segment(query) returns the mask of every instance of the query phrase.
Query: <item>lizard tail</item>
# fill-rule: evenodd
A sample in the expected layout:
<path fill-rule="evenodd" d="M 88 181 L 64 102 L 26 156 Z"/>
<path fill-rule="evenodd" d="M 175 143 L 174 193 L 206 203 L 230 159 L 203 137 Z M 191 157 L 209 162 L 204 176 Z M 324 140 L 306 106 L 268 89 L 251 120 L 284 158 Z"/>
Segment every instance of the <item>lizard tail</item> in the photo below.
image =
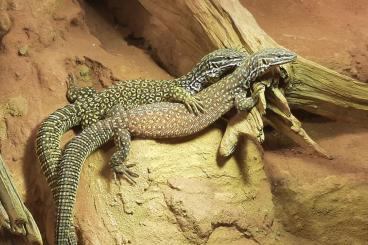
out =
<path fill-rule="evenodd" d="M 41 165 L 41 169 L 52 191 L 52 194 L 55 195 L 55 187 L 57 179 L 57 167 L 59 162 L 61 158 L 60 139 L 63 133 L 80 123 L 80 120 L 78 116 L 78 110 L 77 105 L 71 104 L 59 109 L 54 112 L 47 117 L 41 124 L 36 137 L 36 153 L 39 159 Z"/>
<path fill-rule="evenodd" d="M 113 131 L 109 124 L 105 121 L 99 121 L 86 129 L 67 144 L 59 168 L 59 177 L 56 192 L 57 208 L 56 237 L 57 245 L 63 245 L 68 244 L 72 222 L 72 214 L 76 196 L 82 165 L 89 154 L 106 142 L 113 136 Z"/>

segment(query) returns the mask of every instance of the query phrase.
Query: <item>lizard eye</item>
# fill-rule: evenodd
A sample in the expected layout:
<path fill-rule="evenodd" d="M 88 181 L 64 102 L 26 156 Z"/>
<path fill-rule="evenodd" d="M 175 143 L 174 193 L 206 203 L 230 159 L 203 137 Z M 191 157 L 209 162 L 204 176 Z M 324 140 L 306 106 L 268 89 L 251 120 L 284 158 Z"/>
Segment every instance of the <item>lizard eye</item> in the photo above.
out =
<path fill-rule="evenodd" d="M 268 62 L 264 59 L 262 59 L 262 64 L 266 65 L 267 63 Z"/>

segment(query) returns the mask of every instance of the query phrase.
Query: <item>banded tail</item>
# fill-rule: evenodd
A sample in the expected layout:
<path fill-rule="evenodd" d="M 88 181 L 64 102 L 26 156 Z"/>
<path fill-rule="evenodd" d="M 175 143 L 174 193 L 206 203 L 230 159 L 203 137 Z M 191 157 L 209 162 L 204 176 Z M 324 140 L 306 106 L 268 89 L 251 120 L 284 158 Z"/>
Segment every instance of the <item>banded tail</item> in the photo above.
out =
<path fill-rule="evenodd" d="M 82 166 L 88 155 L 112 138 L 113 134 L 112 126 L 105 121 L 100 121 L 90 126 L 72 140 L 68 144 L 63 154 L 63 157 L 60 164 L 59 175 L 56 192 L 57 208 L 56 237 L 56 245 L 63 245 L 67 244 L 72 245 L 68 241 L 73 240 L 69 237 L 74 234 L 70 233 L 72 225 L 72 217 L 73 207 L 75 202 L 78 184 Z"/>
<path fill-rule="evenodd" d="M 37 133 L 36 142 L 36 153 L 39 159 L 41 165 L 41 169 L 52 191 L 53 196 L 55 197 L 56 192 L 55 188 L 57 183 L 57 178 L 58 164 L 61 159 L 60 139 L 63 133 L 76 125 L 80 124 L 80 118 L 78 115 L 78 105 L 71 104 L 59 109 L 54 112 L 47 117 L 41 124 L 39 129 Z"/>

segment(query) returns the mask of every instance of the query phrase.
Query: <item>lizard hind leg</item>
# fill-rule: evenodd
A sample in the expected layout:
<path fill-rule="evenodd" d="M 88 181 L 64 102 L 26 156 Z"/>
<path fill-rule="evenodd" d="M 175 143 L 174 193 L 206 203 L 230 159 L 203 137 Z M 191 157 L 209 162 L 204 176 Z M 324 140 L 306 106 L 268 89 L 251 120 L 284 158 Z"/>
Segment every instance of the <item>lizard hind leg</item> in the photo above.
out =
<path fill-rule="evenodd" d="M 83 129 L 84 129 L 104 118 L 108 118 L 118 114 L 125 111 L 125 109 L 121 104 L 118 104 L 111 107 L 113 108 L 104 110 L 102 111 L 95 108 L 97 107 L 89 108 L 88 108 L 82 116 L 81 123 L 80 123 Z"/>
<path fill-rule="evenodd" d="M 81 125 L 82 129 L 84 129 L 97 122 L 101 119 L 100 114 L 90 109 L 88 111 L 87 109 L 83 115 L 82 114 L 81 121 Z"/>
<path fill-rule="evenodd" d="M 69 102 L 72 103 L 79 101 L 81 101 L 79 102 L 85 101 L 89 98 L 93 97 L 97 92 L 96 89 L 95 89 L 91 87 L 77 87 L 77 85 L 75 83 L 76 78 L 75 78 L 74 74 L 70 73 L 68 76 L 67 81 L 67 93 L 66 95 Z"/>
<path fill-rule="evenodd" d="M 262 92 L 264 92 L 264 86 L 262 85 L 258 86 L 256 86 L 256 88 L 253 92 L 251 96 L 247 97 L 247 95 L 246 91 L 239 92 L 235 97 L 235 107 L 240 111 L 249 111 L 255 106 L 256 106 L 261 97 Z"/>
<path fill-rule="evenodd" d="M 112 169 L 115 173 L 119 175 L 123 175 L 130 183 L 136 183 L 134 179 L 134 178 L 139 177 L 139 175 L 129 169 L 134 166 L 136 165 L 134 164 L 126 164 L 126 162 L 125 161 L 128 155 L 130 149 L 131 139 L 130 134 L 127 129 L 126 129 L 119 127 L 114 127 L 114 140 L 117 147 L 117 149 L 113 154 L 110 161 L 110 165 Z"/>
<path fill-rule="evenodd" d="M 115 105 L 110 109 L 106 112 L 106 117 L 118 116 L 125 111 L 125 110 L 124 106 L 120 104 L 117 104 Z"/>

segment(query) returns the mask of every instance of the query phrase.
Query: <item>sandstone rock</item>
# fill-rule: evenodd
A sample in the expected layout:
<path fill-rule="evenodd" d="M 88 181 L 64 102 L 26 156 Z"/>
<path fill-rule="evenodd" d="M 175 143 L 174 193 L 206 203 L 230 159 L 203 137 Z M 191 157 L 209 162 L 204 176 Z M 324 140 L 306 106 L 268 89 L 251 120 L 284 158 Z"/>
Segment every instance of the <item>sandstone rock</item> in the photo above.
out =
<path fill-rule="evenodd" d="M 11 26 L 11 21 L 9 16 L 6 11 L 1 10 L 0 13 L 0 39 L 10 30 Z"/>

